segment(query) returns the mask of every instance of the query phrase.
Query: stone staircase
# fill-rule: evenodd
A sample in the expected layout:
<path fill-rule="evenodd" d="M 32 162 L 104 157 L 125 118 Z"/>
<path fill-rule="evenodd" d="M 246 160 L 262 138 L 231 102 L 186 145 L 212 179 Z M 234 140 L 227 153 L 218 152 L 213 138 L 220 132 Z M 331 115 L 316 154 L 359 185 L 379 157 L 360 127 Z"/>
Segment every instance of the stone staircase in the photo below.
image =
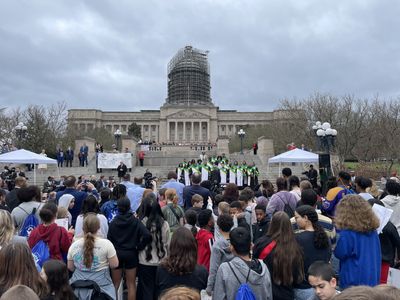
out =
<path fill-rule="evenodd" d="M 136 166 L 133 167 L 130 173 L 132 178 L 143 176 L 147 169 L 156 177 L 159 179 L 159 184 L 166 181 L 168 172 L 176 169 L 178 163 L 182 162 L 185 157 L 186 160 L 197 159 L 199 158 L 199 153 L 193 151 L 193 153 L 176 152 L 167 154 L 160 152 L 150 152 L 146 155 L 144 167 Z M 57 168 L 57 165 L 48 165 L 46 170 L 41 173 L 37 170 L 36 177 L 36 184 L 42 186 L 49 176 L 54 176 L 56 179 L 63 175 L 73 175 L 77 177 L 84 175 L 88 176 L 95 175 L 97 179 L 102 175 L 107 177 L 112 176 L 117 177 L 117 170 L 103 169 L 103 173 L 96 173 L 95 161 L 93 159 L 89 161 L 88 167 L 81 167 L 77 166 Z M 254 155 L 252 150 L 245 150 L 243 154 L 239 153 L 232 153 L 226 156 L 232 161 L 236 160 L 239 162 L 245 161 L 249 164 L 254 162 L 258 168 L 260 173 L 259 180 L 266 179 L 275 180 L 280 174 L 279 166 L 276 164 L 268 166 L 267 161 L 262 161 L 258 155 Z M 308 169 L 308 164 L 282 164 L 281 169 L 285 167 L 290 167 L 294 175 L 301 176 L 301 173 Z M 33 171 L 29 172 L 25 172 L 31 184 L 34 177 Z M 153 158 L 152 163 L 160 162 L 155 165 L 149 165 L 150 158 Z"/>

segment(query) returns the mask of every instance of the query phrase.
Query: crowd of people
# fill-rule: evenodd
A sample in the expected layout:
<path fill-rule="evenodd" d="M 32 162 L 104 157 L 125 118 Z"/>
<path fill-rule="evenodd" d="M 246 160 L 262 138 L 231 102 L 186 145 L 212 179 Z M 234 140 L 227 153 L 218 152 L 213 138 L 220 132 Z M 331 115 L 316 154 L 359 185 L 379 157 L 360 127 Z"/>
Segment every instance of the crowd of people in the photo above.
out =
<path fill-rule="evenodd" d="M 127 299 L 293 299 L 305 300 L 356 299 L 400 299 L 400 290 L 387 285 L 389 267 L 397 268 L 400 255 L 400 180 L 396 178 L 387 179 L 385 189 L 380 191 L 371 179 L 360 176 L 353 178 L 344 171 L 329 179 L 327 194 L 321 194 L 309 180 L 292 175 L 290 168 L 285 168 L 275 182 L 264 180 L 259 183 L 239 186 L 236 182 L 226 182 L 221 189 L 212 189 L 212 176 L 205 178 L 201 170 L 209 166 L 218 170 L 231 164 L 223 158 L 212 157 L 201 162 L 187 163 L 180 168 L 193 169 L 189 176 L 190 184 L 183 184 L 175 169 L 167 173 L 168 181 L 160 186 L 149 176 L 150 185 L 146 185 L 141 177 L 130 178 L 130 173 L 125 173 L 120 182 L 109 184 L 103 176 L 99 179 L 69 176 L 60 179 L 45 196 L 41 189 L 20 176 L 15 179 L 15 186 L 9 191 L 7 185 L 1 180 L 0 199 L 0 299 L 93 299 L 97 297 L 120 300 L 125 291 Z M 385 222 L 375 211 L 376 206 L 393 212 Z"/>

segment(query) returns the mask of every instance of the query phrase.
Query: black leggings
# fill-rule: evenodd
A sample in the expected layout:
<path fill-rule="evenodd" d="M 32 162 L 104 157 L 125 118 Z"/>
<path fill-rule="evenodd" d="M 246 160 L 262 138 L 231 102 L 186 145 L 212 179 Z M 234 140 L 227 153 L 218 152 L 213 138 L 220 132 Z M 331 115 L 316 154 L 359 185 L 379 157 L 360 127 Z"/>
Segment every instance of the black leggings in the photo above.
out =
<path fill-rule="evenodd" d="M 157 299 L 156 294 L 156 290 L 155 286 L 157 270 L 157 266 L 151 266 L 139 264 L 138 269 L 138 282 L 137 295 L 137 299 L 155 300 Z"/>

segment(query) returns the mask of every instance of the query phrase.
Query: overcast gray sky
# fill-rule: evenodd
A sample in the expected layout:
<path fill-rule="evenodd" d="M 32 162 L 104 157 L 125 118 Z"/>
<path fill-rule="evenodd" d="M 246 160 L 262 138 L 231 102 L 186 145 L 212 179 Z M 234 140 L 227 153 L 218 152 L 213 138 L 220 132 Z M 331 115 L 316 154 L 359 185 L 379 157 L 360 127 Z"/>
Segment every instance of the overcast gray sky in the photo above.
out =
<path fill-rule="evenodd" d="M 68 108 L 93 108 L 105 110 L 134 111 L 142 109 L 157 109 L 164 103 L 167 93 L 167 63 L 178 50 L 187 44 L 208 51 L 211 70 L 211 95 L 215 104 L 224 109 L 236 109 L 242 111 L 267 111 L 276 108 L 282 98 L 303 98 L 317 92 L 339 95 L 349 94 L 371 98 L 379 94 L 382 98 L 398 97 L 400 92 L 400 1 L 373 0 L 267 0 L 142 0 L 94 1 L 50 0 L 1 0 L 0 6 L 0 107 L 24 107 L 28 104 L 49 104 L 64 100 L 68 102 Z"/>

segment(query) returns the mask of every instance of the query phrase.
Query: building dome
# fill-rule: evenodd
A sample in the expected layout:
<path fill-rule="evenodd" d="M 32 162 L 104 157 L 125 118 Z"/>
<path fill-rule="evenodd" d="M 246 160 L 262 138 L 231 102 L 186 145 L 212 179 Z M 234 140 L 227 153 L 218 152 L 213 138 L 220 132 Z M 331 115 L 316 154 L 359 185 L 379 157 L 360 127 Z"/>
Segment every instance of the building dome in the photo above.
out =
<path fill-rule="evenodd" d="M 190 46 L 187 46 L 179 51 L 171 60 L 168 65 L 168 93 L 167 104 L 180 105 L 189 105 L 193 104 L 200 105 L 207 105 L 211 104 L 210 91 L 210 77 L 209 66 L 207 58 L 208 52 L 195 49 Z"/>

